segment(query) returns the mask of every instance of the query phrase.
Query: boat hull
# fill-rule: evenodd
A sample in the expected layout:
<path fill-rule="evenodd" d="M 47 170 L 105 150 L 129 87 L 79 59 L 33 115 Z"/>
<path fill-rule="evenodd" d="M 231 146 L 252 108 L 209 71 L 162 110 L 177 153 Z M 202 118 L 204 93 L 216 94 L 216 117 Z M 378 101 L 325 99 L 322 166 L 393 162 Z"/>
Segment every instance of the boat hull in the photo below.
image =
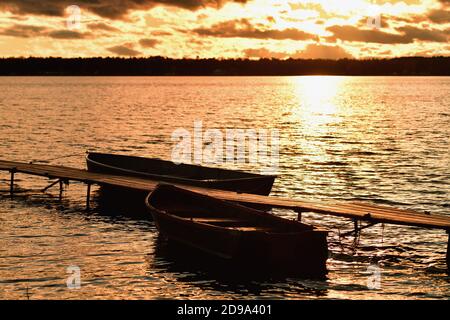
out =
<path fill-rule="evenodd" d="M 229 229 L 196 222 L 196 219 L 180 219 L 152 206 L 151 195 L 147 199 L 146 203 L 160 233 L 163 237 L 177 245 L 200 251 L 217 259 L 221 259 L 225 262 L 258 272 L 275 274 L 315 276 L 320 277 L 326 274 L 326 262 L 328 257 L 327 236 L 328 231 L 316 228 L 308 230 L 285 232 L 270 231 L 265 232 L 253 231 L 242 231 L 238 229 Z M 221 201 L 217 200 L 214 210 L 223 212 L 229 210 L 231 204 L 227 204 L 227 208 L 221 206 Z M 200 200 L 194 197 L 191 203 L 195 208 L 197 204 L 200 211 L 203 204 L 194 202 Z M 258 215 L 270 215 L 270 214 L 258 210 Z M 235 205 L 236 211 L 242 210 L 242 206 Z M 287 225 L 295 222 L 286 220 Z M 206 207 L 211 207 L 211 203 L 207 203 Z M 249 208 L 244 209 L 251 211 L 257 211 Z M 174 199 L 179 198 L 174 195 Z"/>
<path fill-rule="evenodd" d="M 153 218 L 161 235 L 169 241 L 188 248 L 201 251 L 216 258 L 235 265 L 244 265 L 246 269 L 250 269 L 256 272 L 290 275 L 322 276 L 326 274 L 326 261 L 328 257 L 327 240 L 327 232 L 319 231 L 311 231 L 298 235 L 250 234 L 242 233 L 222 232 L 206 228 L 202 228 L 197 225 L 178 224 L 167 220 L 154 213 Z"/>
<path fill-rule="evenodd" d="M 238 171 L 183 164 L 177 165 L 169 161 L 131 156 L 109 154 L 93 153 L 89 153 L 86 157 L 86 162 L 88 170 L 92 172 L 131 176 L 163 182 L 195 186 L 214 189 L 233 191 L 241 193 L 248 193 L 262 195 L 269 195 L 273 185 L 276 176 L 272 175 L 261 175 Z"/>

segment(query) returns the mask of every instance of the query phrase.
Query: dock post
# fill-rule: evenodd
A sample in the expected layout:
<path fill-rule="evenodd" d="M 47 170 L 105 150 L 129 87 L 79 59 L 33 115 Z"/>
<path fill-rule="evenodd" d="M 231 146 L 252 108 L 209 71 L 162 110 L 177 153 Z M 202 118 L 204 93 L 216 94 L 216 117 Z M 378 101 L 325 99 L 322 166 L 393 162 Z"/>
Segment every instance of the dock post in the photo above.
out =
<path fill-rule="evenodd" d="M 10 185 L 10 197 L 13 198 L 14 194 L 14 175 L 16 170 L 15 169 L 14 167 L 10 172 L 11 172 Z"/>
<path fill-rule="evenodd" d="M 359 232 L 358 225 L 358 220 L 356 219 L 354 219 L 354 228 L 355 238 L 358 234 L 358 230 Z"/>
<path fill-rule="evenodd" d="M 86 210 L 89 211 L 90 209 L 90 198 L 91 184 L 89 183 L 87 183 L 87 187 L 86 204 Z"/>
<path fill-rule="evenodd" d="M 297 221 L 301 222 L 302 218 L 302 210 L 298 209 L 295 209 L 297 210 L 293 210 L 297 213 Z"/>
<path fill-rule="evenodd" d="M 59 198 L 60 202 L 62 200 L 63 188 L 63 183 L 62 179 L 59 179 Z"/>

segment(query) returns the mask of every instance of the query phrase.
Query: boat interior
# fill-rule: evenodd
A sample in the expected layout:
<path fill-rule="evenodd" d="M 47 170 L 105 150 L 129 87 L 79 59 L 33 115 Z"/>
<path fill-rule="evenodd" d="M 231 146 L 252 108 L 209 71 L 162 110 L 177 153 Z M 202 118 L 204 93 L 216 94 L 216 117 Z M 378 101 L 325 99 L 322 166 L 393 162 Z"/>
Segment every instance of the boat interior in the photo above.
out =
<path fill-rule="evenodd" d="M 220 227 L 243 231 L 264 231 L 277 233 L 298 232 L 313 230 L 312 226 L 293 221 L 288 220 L 260 211 L 239 205 L 219 200 L 168 185 L 162 185 L 157 188 L 149 198 L 149 204 L 155 208 L 166 213 L 184 220 Z"/>

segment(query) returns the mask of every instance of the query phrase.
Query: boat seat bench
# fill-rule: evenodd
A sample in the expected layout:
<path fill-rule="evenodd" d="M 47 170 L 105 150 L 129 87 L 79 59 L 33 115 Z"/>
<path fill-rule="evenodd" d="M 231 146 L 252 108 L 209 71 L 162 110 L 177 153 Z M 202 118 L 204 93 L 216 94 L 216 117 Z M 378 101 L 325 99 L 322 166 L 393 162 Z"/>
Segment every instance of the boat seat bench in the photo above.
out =
<path fill-rule="evenodd" d="M 223 226 L 232 229 L 242 231 L 273 231 L 273 228 L 268 227 L 250 226 L 245 226 L 246 221 L 242 220 L 233 219 L 217 218 L 193 218 L 192 220 L 195 222 L 203 223 L 212 224 Z"/>
<path fill-rule="evenodd" d="M 198 223 L 203 223 L 208 224 L 225 227 L 231 229 L 239 231 L 257 231 L 261 232 L 268 231 L 274 231 L 274 228 L 269 226 L 256 226 L 250 221 L 240 219 L 224 218 L 219 217 L 215 218 L 214 217 L 208 218 L 198 217 L 184 218 L 184 220 L 189 220 Z"/>
<path fill-rule="evenodd" d="M 193 221 L 201 223 L 241 223 L 245 221 L 239 219 L 221 218 L 192 218 Z"/>
<path fill-rule="evenodd" d="M 258 231 L 262 232 L 265 231 L 274 231 L 274 229 L 269 227 L 262 227 L 255 226 L 251 227 L 230 227 L 230 229 L 232 229 L 240 231 Z"/>
<path fill-rule="evenodd" d="M 244 220 L 239 219 L 223 218 L 192 218 L 192 221 L 199 223 L 203 223 L 215 225 L 225 227 L 236 230 L 243 231 L 268 231 L 273 230 L 273 228 L 267 227 L 254 226 L 252 222 Z"/>

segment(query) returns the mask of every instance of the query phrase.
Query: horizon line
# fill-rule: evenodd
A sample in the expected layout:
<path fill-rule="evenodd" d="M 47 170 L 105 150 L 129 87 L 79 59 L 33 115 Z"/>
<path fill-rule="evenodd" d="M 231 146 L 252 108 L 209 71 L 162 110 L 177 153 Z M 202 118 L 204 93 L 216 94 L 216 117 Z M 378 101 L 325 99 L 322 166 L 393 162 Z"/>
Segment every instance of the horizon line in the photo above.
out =
<path fill-rule="evenodd" d="M 204 57 L 189 57 L 177 58 L 165 56 L 156 55 L 152 56 L 112 56 L 72 57 L 50 56 L 18 56 L 0 57 L 1 60 L 14 59 L 63 59 L 67 60 L 72 59 L 120 59 L 127 60 L 146 59 L 159 58 L 171 60 L 209 60 L 232 61 L 238 60 L 247 61 L 262 61 L 260 60 L 289 61 L 293 60 L 300 61 L 370 61 L 377 60 L 379 61 L 384 60 L 407 59 L 435 59 L 440 58 L 449 59 L 450 57 L 445 55 L 423 56 L 406 56 L 384 57 L 385 58 L 377 57 L 353 58 L 341 58 L 337 59 L 325 58 L 286 58 L 282 59 L 278 58 L 268 57 L 251 58 L 245 57 L 228 58 L 218 57 L 212 57 L 208 58 Z"/>

